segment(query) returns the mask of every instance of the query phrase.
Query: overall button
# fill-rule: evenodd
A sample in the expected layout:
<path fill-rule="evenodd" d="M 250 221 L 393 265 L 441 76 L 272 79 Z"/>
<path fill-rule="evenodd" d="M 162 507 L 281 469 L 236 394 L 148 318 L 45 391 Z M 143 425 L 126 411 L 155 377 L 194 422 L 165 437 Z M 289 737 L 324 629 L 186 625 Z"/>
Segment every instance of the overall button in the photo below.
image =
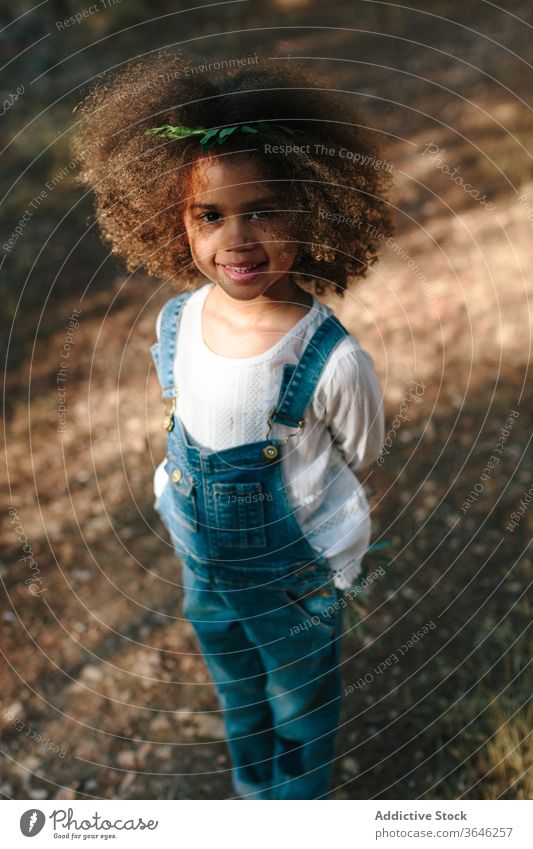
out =
<path fill-rule="evenodd" d="M 172 484 L 170 497 L 172 508 L 170 511 L 172 523 L 172 530 L 178 535 L 179 525 L 185 525 L 191 530 L 196 532 L 198 529 L 198 521 L 196 497 L 196 490 L 194 486 L 187 478 L 187 469 L 183 467 L 179 467 L 174 460 L 167 460 L 164 467 Z"/>

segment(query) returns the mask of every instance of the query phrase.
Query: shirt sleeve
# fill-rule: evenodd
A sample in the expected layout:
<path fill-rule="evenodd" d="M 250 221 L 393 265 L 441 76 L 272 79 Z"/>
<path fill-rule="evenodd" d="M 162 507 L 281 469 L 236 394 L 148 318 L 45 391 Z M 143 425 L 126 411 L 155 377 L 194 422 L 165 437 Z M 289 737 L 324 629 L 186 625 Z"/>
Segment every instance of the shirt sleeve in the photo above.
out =
<path fill-rule="evenodd" d="M 380 382 L 375 370 L 373 359 L 369 353 L 361 348 L 352 347 L 340 355 L 333 355 L 318 384 L 316 395 L 317 402 L 321 407 L 321 416 L 331 435 L 333 441 L 348 465 L 354 472 L 362 470 L 376 460 L 383 446 L 385 431 L 384 407 Z"/>

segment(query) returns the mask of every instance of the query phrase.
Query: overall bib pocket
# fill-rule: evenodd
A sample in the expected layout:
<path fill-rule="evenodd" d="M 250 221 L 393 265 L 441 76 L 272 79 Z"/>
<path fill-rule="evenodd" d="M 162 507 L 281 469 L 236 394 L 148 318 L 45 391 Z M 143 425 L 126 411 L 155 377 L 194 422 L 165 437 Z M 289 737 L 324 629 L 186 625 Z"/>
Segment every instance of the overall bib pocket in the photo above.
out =
<path fill-rule="evenodd" d="M 168 487 L 170 488 L 171 501 L 172 505 L 172 518 L 195 532 L 198 530 L 198 521 L 197 498 L 196 488 L 192 479 L 186 474 L 185 470 L 178 466 L 173 458 L 169 458 L 165 464 L 165 470 L 169 477 Z"/>
<path fill-rule="evenodd" d="M 215 527 L 211 529 L 216 536 L 217 544 L 225 547 L 236 548 L 265 548 L 266 542 L 263 502 L 265 497 L 260 482 L 249 482 L 245 483 L 212 483 L 210 495 L 213 501 Z"/>

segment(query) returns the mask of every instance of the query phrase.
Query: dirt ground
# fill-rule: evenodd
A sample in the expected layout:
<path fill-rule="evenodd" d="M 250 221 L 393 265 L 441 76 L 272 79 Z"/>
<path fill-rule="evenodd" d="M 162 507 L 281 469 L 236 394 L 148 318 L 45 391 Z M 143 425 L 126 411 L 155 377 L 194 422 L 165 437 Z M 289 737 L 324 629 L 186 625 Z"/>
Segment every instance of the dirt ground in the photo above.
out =
<path fill-rule="evenodd" d="M 328 74 L 331 85 L 353 91 L 388 137 L 396 184 L 397 232 L 370 273 L 340 306 L 331 298 L 325 301 L 373 356 L 382 382 L 392 446 L 382 465 L 375 464 L 361 477 L 373 508 L 373 538 L 392 537 L 395 558 L 368 597 L 364 639 L 347 617 L 342 672 L 347 686 L 368 674 L 369 681 L 345 697 L 332 798 L 532 798 L 531 694 L 531 507 L 524 509 L 514 530 L 507 529 L 531 483 L 532 391 L 530 373 L 533 231 L 523 196 L 533 205 L 530 37 L 531 10 L 526 2 L 513 3 L 513 16 L 485 3 L 462 4 L 449 23 L 450 4 L 435 1 L 418 12 L 375 4 L 266 3 L 253 19 L 249 7 L 188 18 L 184 32 L 204 38 L 201 56 L 245 55 L 260 43 Z M 164 451 L 160 398 L 149 355 L 157 313 L 172 290 L 140 273 L 129 277 L 112 264 L 93 232 L 76 250 L 91 204 L 74 209 L 44 249 L 44 256 L 14 309 L 6 382 L 7 485 L 3 489 L 0 727 L 3 753 L 0 788 L 3 798 L 66 799 L 223 799 L 233 797 L 222 717 L 190 624 L 181 618 L 180 564 L 153 509 L 152 474 Z M 71 311 L 80 310 L 66 381 L 67 412 L 64 432 L 58 433 L 57 376 Z M 382 675 L 373 671 L 428 620 L 438 626 Z M 421 403 L 409 402 L 408 421 L 392 427 L 401 404 L 415 382 L 423 386 Z M 486 204 L 466 192 L 441 165 L 459 169 Z M 65 83 L 69 64 L 47 81 L 46 103 Z M 79 74 L 89 76 L 98 67 L 96 50 L 82 56 Z M 140 34 L 119 35 L 123 56 L 139 49 Z M 153 47 L 175 22 L 146 26 Z M 38 221 L 25 237 L 24 250 L 39 252 Z M 39 584 L 24 558 L 25 539 L 39 570 Z M 48 124 L 41 131 L 41 147 L 57 132 Z M 18 266 L 10 286 L 24 282 Z"/>

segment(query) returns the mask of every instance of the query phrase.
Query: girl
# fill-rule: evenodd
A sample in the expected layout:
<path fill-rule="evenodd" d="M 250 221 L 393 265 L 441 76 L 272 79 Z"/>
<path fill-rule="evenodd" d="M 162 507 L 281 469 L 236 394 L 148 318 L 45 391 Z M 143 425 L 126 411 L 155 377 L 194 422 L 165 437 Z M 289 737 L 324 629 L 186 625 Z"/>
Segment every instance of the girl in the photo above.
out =
<path fill-rule="evenodd" d="M 160 51 L 151 61 L 136 61 L 94 89 L 84 101 L 73 149 L 81 165 L 80 181 L 95 190 L 97 215 L 104 237 L 132 271 L 142 264 L 154 276 L 173 279 L 180 294 L 168 300 L 158 317 L 152 352 L 165 403 L 166 457 L 155 473 L 156 506 L 183 567 L 183 614 L 192 624 L 223 709 L 236 797 L 250 799 L 324 799 L 329 794 L 340 711 L 343 590 L 352 587 L 370 540 L 370 515 L 363 489 L 355 474 L 377 459 L 384 437 L 383 399 L 371 357 L 316 295 L 330 289 L 339 297 L 376 259 L 376 243 L 392 232 L 385 196 L 390 178 L 373 133 L 362 126 L 347 97 L 324 88 L 313 78 L 258 58 L 253 67 L 215 76 L 191 75 L 192 59 Z"/>

